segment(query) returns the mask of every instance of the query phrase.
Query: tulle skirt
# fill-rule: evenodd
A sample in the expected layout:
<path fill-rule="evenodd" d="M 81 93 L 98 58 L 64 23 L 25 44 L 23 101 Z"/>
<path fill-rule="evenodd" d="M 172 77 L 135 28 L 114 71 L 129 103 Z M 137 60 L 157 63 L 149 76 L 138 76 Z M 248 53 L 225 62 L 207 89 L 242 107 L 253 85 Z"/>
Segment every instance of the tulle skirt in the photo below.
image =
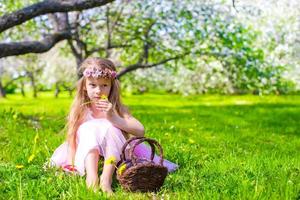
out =
<path fill-rule="evenodd" d="M 112 157 L 116 158 L 116 162 L 120 161 L 121 150 L 126 140 L 121 131 L 121 130 L 113 126 L 108 120 L 104 119 L 93 119 L 83 123 L 79 128 L 77 132 L 77 147 L 76 151 L 74 164 L 79 174 L 83 176 L 85 173 L 85 159 L 87 155 L 90 151 L 95 149 L 98 150 L 100 156 L 104 156 L 104 160 L 108 159 Z M 68 143 L 64 141 L 54 152 L 50 160 L 51 165 L 54 166 L 61 167 L 67 164 L 67 158 L 69 147 Z M 134 154 L 139 158 L 150 158 L 151 152 L 150 148 L 144 144 L 140 144 L 134 149 Z M 163 165 L 167 167 L 169 172 L 175 171 L 179 166 L 167 160 L 164 160 Z M 155 155 L 154 160 L 155 164 L 159 162 L 159 156 Z"/>

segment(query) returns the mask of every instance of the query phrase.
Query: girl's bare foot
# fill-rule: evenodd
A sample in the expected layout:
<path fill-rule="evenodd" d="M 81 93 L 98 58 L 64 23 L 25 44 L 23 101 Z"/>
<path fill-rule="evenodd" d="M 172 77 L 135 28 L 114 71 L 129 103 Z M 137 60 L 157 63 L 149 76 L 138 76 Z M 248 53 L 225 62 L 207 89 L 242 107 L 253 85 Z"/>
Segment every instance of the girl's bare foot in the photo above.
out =
<path fill-rule="evenodd" d="M 101 190 L 109 195 L 112 195 L 113 193 L 113 191 L 111 187 L 112 181 L 108 180 L 106 180 L 100 176 L 100 186 Z"/>

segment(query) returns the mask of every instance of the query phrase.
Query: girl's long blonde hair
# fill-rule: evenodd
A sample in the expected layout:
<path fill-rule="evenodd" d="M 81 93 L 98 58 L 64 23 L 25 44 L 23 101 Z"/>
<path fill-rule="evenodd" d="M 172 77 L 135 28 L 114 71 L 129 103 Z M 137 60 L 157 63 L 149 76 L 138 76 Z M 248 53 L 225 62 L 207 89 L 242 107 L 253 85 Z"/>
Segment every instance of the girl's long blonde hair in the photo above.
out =
<path fill-rule="evenodd" d="M 68 116 L 67 129 L 67 139 L 69 143 L 71 148 L 76 149 L 76 133 L 79 127 L 85 120 L 87 116 L 87 112 L 90 105 L 84 103 L 91 100 L 88 97 L 86 89 L 85 90 L 86 77 L 82 76 L 77 83 L 77 88 L 76 95 L 71 107 L 70 112 Z M 113 78 L 111 81 L 111 89 L 109 94 L 108 99 L 112 104 L 113 108 L 117 113 L 120 117 L 124 117 L 124 114 L 130 114 L 127 108 L 122 104 L 120 96 L 120 84 L 118 79 Z M 103 70 L 108 68 L 109 70 L 116 71 L 114 64 L 110 60 L 106 59 L 91 57 L 84 60 L 81 65 L 79 69 L 79 74 L 82 75 L 84 70 L 88 68 L 97 68 Z"/>

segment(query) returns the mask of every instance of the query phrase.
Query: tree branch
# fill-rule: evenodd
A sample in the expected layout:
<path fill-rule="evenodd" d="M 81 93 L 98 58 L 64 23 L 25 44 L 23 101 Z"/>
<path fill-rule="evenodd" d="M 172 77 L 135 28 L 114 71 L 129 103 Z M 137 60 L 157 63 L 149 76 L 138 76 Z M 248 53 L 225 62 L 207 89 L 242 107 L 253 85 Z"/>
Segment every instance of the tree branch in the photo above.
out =
<path fill-rule="evenodd" d="M 160 61 L 156 63 L 150 64 L 142 64 L 137 62 L 136 64 L 130 65 L 121 70 L 117 75 L 117 78 L 119 78 L 126 74 L 127 73 L 135 70 L 141 68 L 149 68 L 154 67 L 159 65 L 164 64 L 168 62 L 173 60 L 177 60 L 183 58 L 188 55 L 192 53 L 191 51 L 187 51 L 187 52 L 180 54 L 176 56 L 165 59 Z M 205 55 L 217 57 L 225 57 L 229 55 L 220 53 L 215 53 L 204 51 L 198 51 L 200 52 L 195 52 L 192 54 L 196 54 L 201 56 Z"/>
<path fill-rule="evenodd" d="M 106 28 L 107 32 L 106 47 L 105 49 L 106 53 L 106 57 L 107 59 L 110 55 L 110 51 L 109 51 L 111 44 L 111 33 L 110 24 L 110 20 L 109 15 L 110 9 L 107 5 L 106 10 Z"/>
<path fill-rule="evenodd" d="M 234 9 L 238 12 L 237 8 L 236 10 L 235 0 L 232 0 L 232 4 Z"/>
<path fill-rule="evenodd" d="M 157 21 L 151 21 L 145 29 L 143 34 L 145 38 L 143 46 L 143 51 L 140 56 L 138 63 L 142 63 L 145 60 L 146 63 L 148 63 L 149 51 L 150 45 L 148 39 L 149 41 L 149 33 L 153 26 L 156 22 Z"/>
<path fill-rule="evenodd" d="M 5 84 L 3 87 L 5 89 L 15 81 L 24 77 L 27 77 L 25 75 L 21 75 L 19 76 L 15 78 L 14 78 Z"/>
<path fill-rule="evenodd" d="M 69 23 L 69 19 L 67 11 L 66 13 L 52 13 L 48 14 L 48 18 L 50 22 L 53 27 L 54 32 L 65 31 L 69 30 L 70 28 Z"/>
<path fill-rule="evenodd" d="M 182 58 L 187 55 L 191 53 L 189 52 L 188 52 L 172 57 L 162 60 L 156 63 L 150 64 L 142 64 L 138 63 L 128 66 L 122 70 L 117 74 L 117 78 L 119 78 L 126 74 L 127 73 L 135 70 L 141 68 L 149 68 L 154 67 L 159 65 L 164 64 L 170 61 L 175 60 Z"/>
<path fill-rule="evenodd" d="M 106 47 L 96 47 L 98 48 L 94 48 L 92 49 L 87 51 L 87 56 L 88 56 L 96 52 L 101 51 L 105 51 L 106 49 Z M 120 48 L 126 48 L 131 47 L 131 45 L 125 44 L 112 44 L 109 49 Z"/>
<path fill-rule="evenodd" d="M 38 3 L 32 5 L 12 13 L 4 15 L 0 18 L 0 33 L 10 28 L 23 23 L 35 17 L 45 14 L 51 13 L 60 12 L 79 11 L 104 5 L 113 1 L 114 0 L 63 0 L 65 1 L 57 0 L 45 0 L 45 1 Z"/>
<path fill-rule="evenodd" d="M 104 47 L 96 47 L 98 48 L 94 48 L 92 49 L 87 51 L 87 56 L 89 56 L 94 53 L 100 51 L 104 51 L 107 49 Z"/>
<path fill-rule="evenodd" d="M 78 51 L 75 47 L 71 39 L 68 39 L 67 41 L 70 47 L 73 54 L 78 61 L 79 59 L 79 63 L 82 59 L 82 56 L 80 52 L 78 52 Z"/>
<path fill-rule="evenodd" d="M 56 13 L 50 13 L 49 15 L 48 13 L 48 18 L 53 27 L 54 31 L 59 31 L 59 24 L 57 15 L 54 14 Z"/>
<path fill-rule="evenodd" d="M 0 43 L 0 50 L 1 48 L 0 54 L 0 58 L 15 55 L 20 55 L 28 53 L 42 53 L 47 51 L 52 48 L 55 44 L 62 40 L 71 38 L 71 34 L 68 32 L 59 32 L 51 35 L 46 36 L 43 40 L 39 41 L 30 41 L 18 42 L 4 43 Z"/>
<path fill-rule="evenodd" d="M 123 10 L 125 6 L 124 4 L 123 7 L 122 5 L 119 12 L 118 12 L 116 17 L 112 25 L 111 26 L 111 30 L 109 31 L 113 32 L 114 30 L 114 29 L 118 23 L 120 19 L 122 12 L 123 14 Z"/>

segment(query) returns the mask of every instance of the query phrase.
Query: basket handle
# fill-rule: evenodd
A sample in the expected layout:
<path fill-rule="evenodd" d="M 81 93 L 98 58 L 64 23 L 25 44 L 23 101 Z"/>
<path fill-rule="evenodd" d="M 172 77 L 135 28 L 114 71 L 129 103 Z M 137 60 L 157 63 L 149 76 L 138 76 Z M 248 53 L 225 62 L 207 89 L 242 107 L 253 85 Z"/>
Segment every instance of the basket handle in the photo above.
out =
<path fill-rule="evenodd" d="M 121 160 L 120 163 L 121 163 L 126 160 L 125 155 L 125 150 L 128 145 L 135 140 L 138 140 L 143 138 L 145 137 L 133 137 L 129 139 L 124 143 L 124 144 L 122 148 Z"/>
<path fill-rule="evenodd" d="M 159 163 L 162 167 L 163 165 L 163 150 L 160 144 L 155 140 L 148 138 L 142 137 L 144 138 L 140 138 L 139 141 L 134 144 L 134 145 L 130 150 L 129 155 L 132 160 L 133 165 L 135 165 L 137 164 L 136 161 L 137 158 L 136 157 L 134 154 L 134 150 L 137 146 L 138 145 L 146 141 L 147 142 L 150 144 L 151 148 L 151 161 L 153 161 L 155 153 L 155 145 L 158 148 L 159 152 L 160 159 Z"/>

